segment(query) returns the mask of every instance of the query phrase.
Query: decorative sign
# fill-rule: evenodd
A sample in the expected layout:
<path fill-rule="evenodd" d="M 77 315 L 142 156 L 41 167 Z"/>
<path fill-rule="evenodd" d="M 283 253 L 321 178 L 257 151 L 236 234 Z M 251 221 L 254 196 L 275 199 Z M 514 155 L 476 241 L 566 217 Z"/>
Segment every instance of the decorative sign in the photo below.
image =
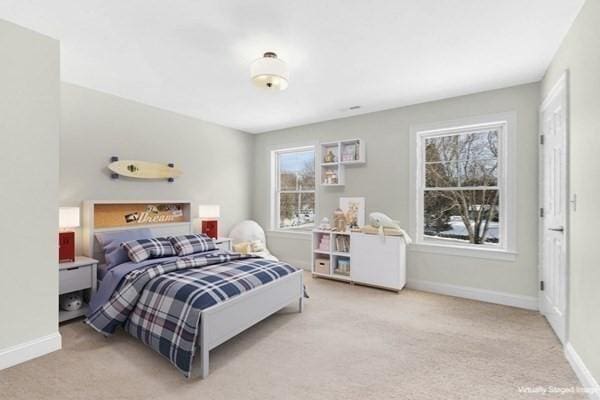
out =
<path fill-rule="evenodd" d="M 189 203 L 156 203 L 152 204 L 96 204 L 94 207 L 94 224 L 96 229 L 101 228 L 163 224 L 183 222 L 189 222 Z"/>

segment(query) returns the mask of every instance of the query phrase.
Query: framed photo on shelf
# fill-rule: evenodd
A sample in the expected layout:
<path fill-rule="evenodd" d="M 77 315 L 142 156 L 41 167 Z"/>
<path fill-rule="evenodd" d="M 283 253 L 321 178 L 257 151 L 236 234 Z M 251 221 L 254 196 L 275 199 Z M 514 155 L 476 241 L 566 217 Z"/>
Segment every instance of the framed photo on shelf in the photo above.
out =
<path fill-rule="evenodd" d="M 346 218 L 347 222 L 350 227 L 359 227 L 365 225 L 365 197 L 341 197 L 339 201 L 339 208 L 343 211 Z"/>
<path fill-rule="evenodd" d="M 345 144 L 343 145 L 342 154 L 342 161 L 353 161 L 358 160 L 358 145 L 356 144 Z"/>

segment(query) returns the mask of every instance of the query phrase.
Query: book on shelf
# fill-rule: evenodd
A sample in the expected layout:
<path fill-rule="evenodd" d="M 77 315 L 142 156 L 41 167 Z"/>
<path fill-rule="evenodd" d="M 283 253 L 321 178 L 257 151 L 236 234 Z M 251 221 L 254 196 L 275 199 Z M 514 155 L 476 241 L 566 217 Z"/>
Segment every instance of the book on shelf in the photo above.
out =
<path fill-rule="evenodd" d="M 350 238 L 347 236 L 337 236 L 335 245 L 336 251 L 341 252 L 345 252 L 345 253 L 349 252 L 350 248 Z"/>

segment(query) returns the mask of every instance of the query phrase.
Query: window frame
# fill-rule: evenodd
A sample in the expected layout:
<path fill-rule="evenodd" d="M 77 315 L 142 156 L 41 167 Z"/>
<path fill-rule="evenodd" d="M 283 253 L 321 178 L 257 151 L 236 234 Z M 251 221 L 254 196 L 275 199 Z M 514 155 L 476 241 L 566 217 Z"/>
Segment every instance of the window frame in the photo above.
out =
<path fill-rule="evenodd" d="M 317 165 L 317 160 L 316 145 L 305 145 L 277 148 L 271 150 L 271 184 L 270 209 L 271 213 L 270 230 L 279 234 L 306 235 L 310 234 L 316 225 L 318 220 L 318 192 L 317 187 L 319 180 Z M 310 193 L 314 194 L 315 204 L 314 216 L 315 222 L 310 228 L 304 229 L 280 228 L 280 196 L 282 191 L 280 191 L 279 156 L 281 154 L 308 151 L 313 151 L 314 155 L 315 181 L 315 186 L 314 190 L 303 190 L 302 193 Z M 283 191 L 285 193 L 298 193 L 298 191 Z"/>
<path fill-rule="evenodd" d="M 516 259 L 516 209 L 515 205 L 516 185 L 514 170 L 516 159 L 516 149 L 514 145 L 516 122 L 516 112 L 505 113 L 469 118 L 458 120 L 411 126 L 411 173 L 414 181 L 411 187 L 411 208 L 414 212 L 414 216 L 411 220 L 410 230 L 415 239 L 412 250 L 453 255 L 511 260 Z M 424 196 L 426 189 L 425 176 L 425 142 L 427 138 L 473 133 L 486 129 L 498 131 L 497 183 L 496 187 L 500 195 L 499 214 L 499 244 L 474 244 L 461 242 L 457 240 L 424 236 Z M 478 190 L 475 186 L 471 190 Z"/>

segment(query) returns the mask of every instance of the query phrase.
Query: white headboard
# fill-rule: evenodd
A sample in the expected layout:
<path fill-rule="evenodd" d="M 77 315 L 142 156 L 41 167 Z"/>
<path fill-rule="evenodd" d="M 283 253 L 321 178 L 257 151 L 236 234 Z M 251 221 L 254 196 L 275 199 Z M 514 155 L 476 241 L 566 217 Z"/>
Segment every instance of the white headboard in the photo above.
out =
<path fill-rule="evenodd" d="M 150 229 L 155 236 L 183 235 L 192 233 L 191 201 L 142 200 L 128 201 L 96 200 L 83 201 L 82 235 L 84 255 L 100 260 L 100 264 L 104 264 L 104 257 L 102 249 L 95 237 L 95 232 L 101 232 L 125 230 Z"/>

